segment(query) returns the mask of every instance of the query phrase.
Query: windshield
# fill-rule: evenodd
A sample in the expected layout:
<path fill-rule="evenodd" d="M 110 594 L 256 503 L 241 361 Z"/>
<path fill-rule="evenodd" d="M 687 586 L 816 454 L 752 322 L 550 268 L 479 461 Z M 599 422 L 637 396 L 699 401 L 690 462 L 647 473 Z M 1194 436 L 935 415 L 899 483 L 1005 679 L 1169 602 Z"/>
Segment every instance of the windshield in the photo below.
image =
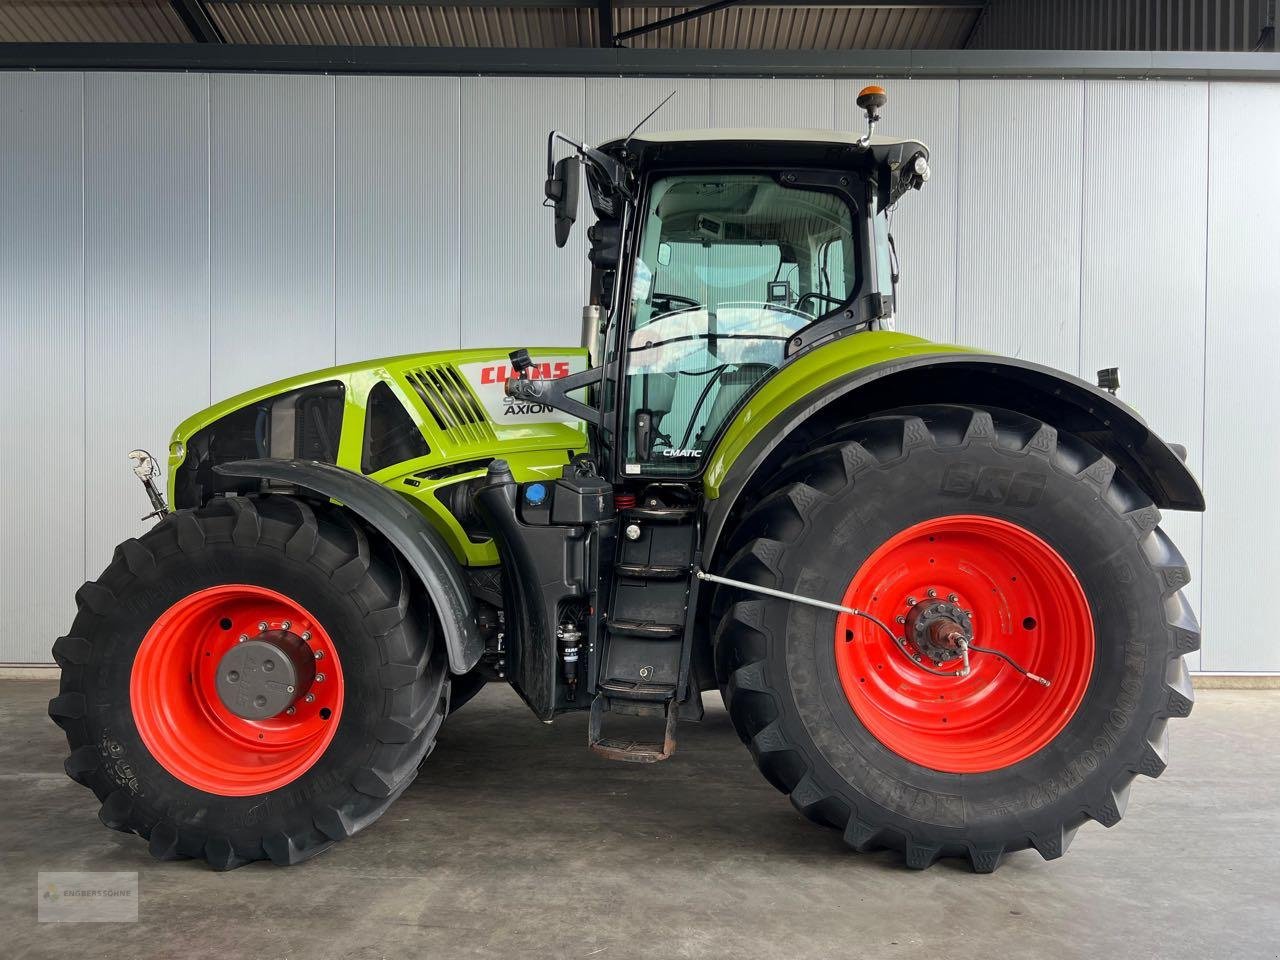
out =
<path fill-rule="evenodd" d="M 704 448 L 757 381 L 781 365 L 787 340 L 797 331 L 850 301 L 859 286 L 852 209 L 838 194 L 784 187 L 767 174 L 695 175 L 667 177 L 654 183 L 645 213 L 646 219 L 632 276 L 631 330 L 627 363 L 629 434 L 627 469 L 634 473 L 686 473 L 698 470 Z"/>

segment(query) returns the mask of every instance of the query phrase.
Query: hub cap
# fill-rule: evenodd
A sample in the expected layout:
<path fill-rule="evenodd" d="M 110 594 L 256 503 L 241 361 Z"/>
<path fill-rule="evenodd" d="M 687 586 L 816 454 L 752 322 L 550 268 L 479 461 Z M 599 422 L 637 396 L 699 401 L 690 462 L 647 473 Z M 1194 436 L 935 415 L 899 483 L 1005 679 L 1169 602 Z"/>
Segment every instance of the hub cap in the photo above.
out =
<path fill-rule="evenodd" d="M 1004 520 L 976 515 L 956 515 L 923 522 L 898 533 L 873 553 L 854 575 L 841 604 L 873 614 L 906 640 L 906 655 L 874 623 L 843 613 L 836 624 L 835 648 L 837 668 L 843 690 L 857 717 L 883 745 L 911 762 L 944 772 L 971 773 L 996 770 L 1026 759 L 1050 742 L 1074 715 L 1088 686 L 1094 658 L 1094 628 L 1087 599 L 1075 575 L 1057 551 L 1030 531 Z M 929 668 L 950 674 L 960 667 L 960 640 L 1003 652 L 1029 671 L 1051 681 L 1049 688 L 1030 681 L 1004 659 L 973 651 L 968 676 L 934 675 Z"/>
<path fill-rule="evenodd" d="M 279 593 L 259 586 L 234 584 L 207 588 L 181 599 L 160 616 L 142 640 L 131 672 L 130 695 L 135 724 L 148 750 L 169 773 L 194 788 L 222 796 L 250 796 L 276 789 L 297 779 L 323 755 L 337 728 L 343 701 L 343 678 L 336 650 L 327 632 L 302 606 Z"/>

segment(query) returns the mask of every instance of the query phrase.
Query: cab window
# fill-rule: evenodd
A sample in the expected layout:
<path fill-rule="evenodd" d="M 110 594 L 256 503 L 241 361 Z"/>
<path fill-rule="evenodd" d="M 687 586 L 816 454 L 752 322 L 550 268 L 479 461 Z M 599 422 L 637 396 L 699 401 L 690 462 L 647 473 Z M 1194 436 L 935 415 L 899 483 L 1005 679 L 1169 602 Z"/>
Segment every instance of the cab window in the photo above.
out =
<path fill-rule="evenodd" d="M 707 445 L 756 384 L 781 364 L 787 340 L 798 331 L 851 301 L 859 284 L 853 210 L 835 193 L 785 187 L 769 174 L 678 175 L 656 181 L 650 193 L 631 287 L 631 325 L 627 355 L 628 471 L 635 473 L 696 473 Z"/>

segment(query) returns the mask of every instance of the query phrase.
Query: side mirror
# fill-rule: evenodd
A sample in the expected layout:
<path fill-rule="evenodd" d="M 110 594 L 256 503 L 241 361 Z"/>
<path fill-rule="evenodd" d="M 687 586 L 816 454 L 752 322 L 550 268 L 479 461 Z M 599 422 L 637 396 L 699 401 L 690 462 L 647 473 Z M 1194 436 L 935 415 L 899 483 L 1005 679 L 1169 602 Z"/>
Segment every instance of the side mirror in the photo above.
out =
<path fill-rule="evenodd" d="M 569 156 L 560 160 L 555 164 L 552 178 L 545 181 L 545 195 L 553 207 L 556 246 L 561 248 L 565 246 L 571 228 L 576 220 L 579 194 L 580 164 L 579 157 Z"/>

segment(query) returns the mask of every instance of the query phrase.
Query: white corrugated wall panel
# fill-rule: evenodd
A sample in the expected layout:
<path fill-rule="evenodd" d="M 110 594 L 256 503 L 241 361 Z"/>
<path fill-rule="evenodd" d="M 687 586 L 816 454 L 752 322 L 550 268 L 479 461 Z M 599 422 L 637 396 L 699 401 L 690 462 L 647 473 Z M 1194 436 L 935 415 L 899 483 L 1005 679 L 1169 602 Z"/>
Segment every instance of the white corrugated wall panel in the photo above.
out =
<path fill-rule="evenodd" d="M 1198 477 L 1203 472 L 1203 398 L 1206 211 L 1203 194 L 1207 173 L 1207 85 L 1203 83 L 1166 83 L 1098 82 L 1085 86 L 1084 188 L 1081 287 L 1080 374 L 1091 380 L 1102 367 L 1120 367 L 1123 399 L 1140 411 L 1159 436 L 1188 446 L 1188 464 Z M 1201 604 L 1201 514 L 1167 511 L 1161 524 L 1190 562 L 1193 580 L 1185 593 L 1198 612 Z M 1199 668 L 1199 654 L 1188 657 L 1189 666 Z"/>
<path fill-rule="evenodd" d="M 85 89 L 85 283 L 86 391 L 86 473 L 91 494 L 85 525 L 88 575 L 96 577 L 110 560 L 116 544 L 147 529 L 139 520 L 148 503 L 125 455 L 136 446 L 150 450 L 164 467 L 171 429 L 185 417 L 209 403 L 208 76 L 199 75 L 88 74 Z"/>
<path fill-rule="evenodd" d="M 711 84 L 711 125 L 718 127 L 783 127 L 833 129 L 836 121 L 834 81 L 799 79 L 712 79 Z"/>
<path fill-rule="evenodd" d="M 463 78 L 462 89 L 461 177 L 457 187 L 463 201 L 459 247 L 462 276 L 462 345 L 561 345 L 578 343 L 581 311 L 587 297 L 582 267 L 587 223 L 578 223 L 563 250 L 554 246 L 551 213 L 543 207 L 547 132 L 556 128 L 571 136 L 584 128 L 585 118 L 585 80 L 578 79 Z"/>
<path fill-rule="evenodd" d="M 318 76 L 213 75 L 210 79 L 211 388 L 215 400 L 289 375 L 334 364 L 336 342 L 334 247 L 335 78 Z"/>
<path fill-rule="evenodd" d="M 460 263 L 457 247 L 460 214 L 459 85 L 458 78 L 338 77 L 337 84 L 336 187 L 336 237 L 337 357 L 338 363 L 409 352 L 454 348 L 460 345 Z"/>
<path fill-rule="evenodd" d="M 53 640 L 68 629 L 75 611 L 73 594 L 84 578 L 85 480 L 82 181 L 82 76 L 76 73 L 42 74 L 0 73 L 0 344 L 0 457 L 3 463 L 3 495 L 0 499 L 0 600 L 0 662 L 49 662 Z"/>
<path fill-rule="evenodd" d="M 961 343 L 1078 372 L 1083 93 L 1083 81 L 974 81 L 962 83 L 959 100 L 959 217 L 957 263 L 957 337 Z"/>
<path fill-rule="evenodd" d="M 628 133 L 665 100 L 665 104 L 639 128 L 642 134 L 693 128 L 704 128 L 711 125 L 711 81 L 706 79 L 609 78 L 591 78 L 586 81 L 585 124 L 582 134 L 589 144 L 599 144 Z"/>
<path fill-rule="evenodd" d="M 1203 606 L 1205 641 L 1201 664 L 1205 670 L 1240 671 L 1255 670 L 1280 671 L 1280 643 L 1274 631 L 1258 627 L 1255 612 L 1280 574 L 1280 512 L 1275 499 L 1280 473 L 1280 405 L 1277 401 L 1275 345 L 1280 325 L 1280 193 L 1276 188 L 1276 171 L 1280 169 L 1280 85 L 1215 83 L 1210 87 L 1209 160 L 1209 245 L 1206 331 L 1204 484 L 1209 507 L 1205 516 Z"/>
<path fill-rule="evenodd" d="M 948 343 L 956 340 L 956 230 L 960 175 L 957 141 L 959 80 L 900 80 L 890 83 L 890 103 L 881 110 L 882 121 L 877 126 L 878 134 L 912 137 L 926 143 L 930 152 L 931 178 L 920 191 L 905 195 L 892 213 L 890 223 L 899 257 L 901 279 L 896 294 L 897 330 Z M 869 81 L 837 81 L 835 91 L 836 127 L 861 134 L 866 128 L 865 113 L 856 106 L 857 94 Z"/>

